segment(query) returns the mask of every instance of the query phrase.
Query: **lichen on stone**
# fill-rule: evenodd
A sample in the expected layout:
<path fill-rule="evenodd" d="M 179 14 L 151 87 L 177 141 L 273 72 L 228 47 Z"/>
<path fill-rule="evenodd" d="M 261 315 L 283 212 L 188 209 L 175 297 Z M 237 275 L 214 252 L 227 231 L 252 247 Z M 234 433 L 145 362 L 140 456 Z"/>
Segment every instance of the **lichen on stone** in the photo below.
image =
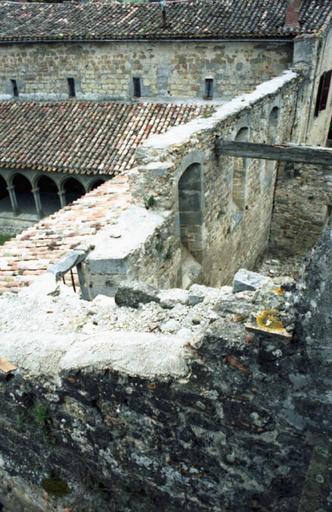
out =
<path fill-rule="evenodd" d="M 277 311 L 272 309 L 270 310 L 264 310 L 259 313 L 256 317 L 256 322 L 258 326 L 262 329 L 269 331 L 284 331 L 284 326 L 280 319 Z"/>

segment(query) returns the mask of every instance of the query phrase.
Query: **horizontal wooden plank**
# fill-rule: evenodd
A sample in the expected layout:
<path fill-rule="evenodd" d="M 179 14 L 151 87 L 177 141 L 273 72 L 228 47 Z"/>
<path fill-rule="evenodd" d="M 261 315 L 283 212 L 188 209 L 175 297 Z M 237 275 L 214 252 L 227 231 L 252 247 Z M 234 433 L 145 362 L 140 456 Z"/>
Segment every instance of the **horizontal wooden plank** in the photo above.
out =
<path fill-rule="evenodd" d="M 313 146 L 290 144 L 268 144 L 245 142 L 222 140 L 217 137 L 216 144 L 216 149 L 218 154 L 227 156 L 273 160 L 293 162 L 328 166 L 332 166 L 332 149 Z"/>

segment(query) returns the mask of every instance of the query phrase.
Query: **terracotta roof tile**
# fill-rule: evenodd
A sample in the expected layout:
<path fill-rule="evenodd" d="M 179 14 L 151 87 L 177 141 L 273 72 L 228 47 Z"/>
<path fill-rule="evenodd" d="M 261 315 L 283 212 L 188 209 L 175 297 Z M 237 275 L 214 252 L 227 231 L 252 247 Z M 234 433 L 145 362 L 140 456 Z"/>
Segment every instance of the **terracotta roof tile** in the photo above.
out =
<path fill-rule="evenodd" d="M 18 291 L 21 287 L 29 285 L 37 277 L 47 269 L 48 265 L 59 260 L 71 250 L 90 243 L 93 236 L 100 230 L 114 223 L 117 219 L 131 204 L 131 199 L 126 178 L 120 176 L 106 182 L 96 189 L 90 192 L 73 203 L 29 228 L 15 238 L 5 243 L 0 249 L 0 293 L 7 291 Z M 90 208 L 92 202 L 95 208 Z"/>
<path fill-rule="evenodd" d="M 331 15 L 331 0 L 302 0 L 300 15 L 300 27 L 296 29 L 285 29 L 284 24 L 288 0 L 193 0 L 167 3 L 167 25 L 163 28 L 161 9 L 158 3 L 137 4 L 103 3 L 96 2 L 77 4 L 69 2 L 61 3 L 24 3 L 4 2 L 0 3 L 0 40 L 7 41 L 32 40 L 70 40 L 141 39 L 163 39 L 176 38 L 180 39 L 201 38 L 238 38 L 283 37 L 319 31 Z"/>
<path fill-rule="evenodd" d="M 20 168 L 51 172 L 64 172 L 74 174 L 100 174 L 113 176 L 133 167 L 135 149 L 151 134 L 163 133 L 170 127 L 188 122 L 195 117 L 212 110 L 211 106 L 188 104 L 125 103 L 103 103 L 76 101 L 46 103 L 40 102 L 16 102 L 10 101 L 0 102 L 0 166 L 8 168 Z"/>

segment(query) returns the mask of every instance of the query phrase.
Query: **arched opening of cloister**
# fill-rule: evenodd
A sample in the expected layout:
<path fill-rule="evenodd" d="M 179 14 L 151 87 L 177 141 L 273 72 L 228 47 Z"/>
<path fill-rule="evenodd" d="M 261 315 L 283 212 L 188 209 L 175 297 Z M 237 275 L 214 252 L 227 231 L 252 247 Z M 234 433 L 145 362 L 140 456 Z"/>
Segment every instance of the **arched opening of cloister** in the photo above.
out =
<path fill-rule="evenodd" d="M 237 206 L 238 210 L 243 211 L 245 208 L 246 182 L 247 158 L 234 158 L 233 169 L 233 174 L 232 195 L 233 203 Z M 238 132 L 235 138 L 235 141 L 244 142 L 248 141 L 249 137 L 249 129 L 246 127 L 242 127 Z"/>
<path fill-rule="evenodd" d="M 195 258 L 198 262 L 202 261 L 203 252 L 202 241 L 202 224 L 203 220 L 202 209 L 202 186 L 201 165 L 196 162 L 187 168 L 182 175 L 178 183 L 179 211 L 180 237 L 182 243 Z"/>
<path fill-rule="evenodd" d="M 92 183 L 89 188 L 89 191 L 93 190 L 97 188 L 103 184 L 104 182 L 105 184 L 105 180 L 101 179 L 99 179 L 93 182 Z"/>
<path fill-rule="evenodd" d="M 44 216 L 50 215 L 61 208 L 60 200 L 58 193 L 58 188 L 56 184 L 50 177 L 46 176 L 42 176 L 38 179 L 37 184 L 39 191 L 41 207 Z"/>
<path fill-rule="evenodd" d="M 37 213 L 36 209 L 35 202 L 32 191 L 32 186 L 30 182 L 26 177 L 21 174 L 16 174 L 13 180 L 13 185 L 15 192 L 18 212 L 22 213 L 35 214 Z"/>
<path fill-rule="evenodd" d="M 68 178 L 64 183 L 65 200 L 66 204 L 69 204 L 76 200 L 80 197 L 84 195 L 86 191 L 84 187 L 77 179 L 73 178 Z"/>
<path fill-rule="evenodd" d="M 5 180 L 1 175 L 0 177 L 0 212 L 11 212 L 12 208 L 10 200 L 9 193 L 7 189 L 7 185 Z"/>

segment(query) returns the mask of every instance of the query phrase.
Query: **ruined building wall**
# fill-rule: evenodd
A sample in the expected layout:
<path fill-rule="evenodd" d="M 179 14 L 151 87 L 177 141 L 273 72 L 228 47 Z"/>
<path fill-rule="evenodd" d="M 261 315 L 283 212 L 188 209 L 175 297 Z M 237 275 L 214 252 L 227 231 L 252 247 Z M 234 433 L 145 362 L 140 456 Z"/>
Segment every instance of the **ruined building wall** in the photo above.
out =
<path fill-rule="evenodd" d="M 270 247 L 272 252 L 285 256 L 303 255 L 311 248 L 318 239 L 325 224 L 332 211 L 332 168 L 301 164 L 280 165 L 278 173 L 273 213 L 272 217 Z"/>
<path fill-rule="evenodd" d="M 272 251 L 281 255 L 303 255 L 313 246 L 320 236 L 323 227 L 331 213 L 332 203 L 332 168 L 304 164 L 279 163 L 278 168 L 278 173 L 271 226 L 271 233 L 270 246 Z M 332 118 L 332 82 L 331 82 L 325 108 L 318 111 L 318 115 L 315 114 L 319 83 L 323 73 L 332 69 L 332 28 L 319 39 L 304 37 L 295 43 L 294 61 L 296 65 L 304 65 L 306 70 L 303 86 L 299 91 L 298 98 L 301 108 L 297 109 L 293 132 L 293 141 L 310 145 L 326 146 L 328 132 Z"/>
<path fill-rule="evenodd" d="M 60 287 L 37 293 L 27 289 L 21 296 L 3 296 L 0 300 L 0 316 L 4 331 L 1 338 L 2 355 L 17 367 L 17 372 L 1 373 L 0 392 L 1 418 L 0 441 L 0 495 L 5 512 L 63 512 L 66 508 L 76 512 L 153 512 L 157 511 L 246 512 L 253 510 L 275 512 L 312 512 L 331 508 L 332 460 L 330 377 L 331 353 L 328 342 L 331 335 L 330 307 L 331 286 L 317 287 L 317 277 L 331 283 L 331 238 L 328 232 L 311 265 L 303 297 L 286 292 L 283 298 L 274 294 L 276 285 L 291 289 L 289 278 L 274 281 L 258 292 L 233 293 L 229 287 L 218 290 L 197 286 L 180 295 L 170 290 L 167 306 L 154 302 L 142 305 L 137 309 L 114 306 L 112 300 L 100 297 L 93 303 L 80 301 Z M 243 325 L 271 302 L 275 308 L 279 301 L 299 304 L 297 337 L 291 340 L 263 331 L 253 337 Z M 22 325 L 40 323 L 32 329 L 29 340 L 22 338 Z M 40 316 L 31 319 L 31 302 Z M 311 317 L 307 314 L 309 305 L 315 314 Z M 16 328 L 12 324 L 11 316 L 16 316 Z"/>
<path fill-rule="evenodd" d="M 215 42 L 162 42 L 68 43 L 16 44 L 0 46 L 0 98 L 12 98 L 11 78 L 16 80 L 21 98 L 67 99 L 68 95 L 67 77 L 75 79 L 77 97 L 82 99 L 115 98 L 128 99 L 133 96 L 132 77 L 141 77 L 142 97 L 165 96 L 204 98 L 204 82 L 206 78 L 214 78 L 214 98 L 228 98 L 240 93 L 250 91 L 259 83 L 278 75 L 289 66 L 292 60 L 292 44 L 285 42 L 237 42 Z"/>
<path fill-rule="evenodd" d="M 201 193 L 200 212 L 190 212 L 189 226 L 195 222 L 191 219 L 197 219 L 195 230 L 199 224 L 202 230 L 199 235 L 190 228 L 193 239 L 202 252 L 201 262 L 198 258 L 205 284 L 221 285 L 230 282 L 235 271 L 241 266 L 252 267 L 267 247 L 269 235 L 276 170 L 275 163 L 249 159 L 236 159 L 219 155 L 216 149 L 216 138 L 234 139 L 244 134 L 248 140 L 255 142 L 291 140 L 292 123 L 300 79 L 294 74 L 289 72 L 282 77 L 263 84 L 253 93 L 236 99 L 221 108 L 209 119 L 201 119 L 171 130 L 165 135 L 150 137 L 137 152 L 138 168 L 131 173 L 131 189 L 139 203 L 143 197 L 152 197 L 156 208 L 171 210 L 178 220 L 178 233 L 181 238 L 181 223 L 179 217 L 179 181 L 185 171 L 199 164 L 201 171 Z M 192 255 L 197 256 L 197 246 Z M 238 170 L 241 176 L 235 180 Z M 242 198 L 239 204 L 238 197 Z"/>
<path fill-rule="evenodd" d="M 315 113 L 316 104 L 320 81 L 323 74 L 324 73 L 332 70 L 332 26 L 328 32 L 319 41 L 313 40 L 310 43 L 313 49 L 312 61 L 310 66 L 311 70 L 311 79 L 309 83 L 309 88 L 307 101 L 309 104 L 309 115 L 306 139 L 306 144 L 326 146 L 328 133 L 332 119 L 332 84 L 331 82 L 327 101 L 326 108 Z M 304 51 L 308 51 L 308 43 L 304 47 Z"/>

